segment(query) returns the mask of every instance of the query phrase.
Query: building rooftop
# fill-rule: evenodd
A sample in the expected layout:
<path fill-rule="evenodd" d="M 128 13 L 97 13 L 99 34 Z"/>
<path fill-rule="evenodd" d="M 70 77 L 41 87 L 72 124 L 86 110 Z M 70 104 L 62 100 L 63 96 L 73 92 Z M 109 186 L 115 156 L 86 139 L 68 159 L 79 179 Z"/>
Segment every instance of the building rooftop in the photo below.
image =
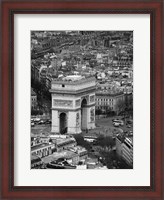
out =
<path fill-rule="evenodd" d="M 91 76 L 91 77 L 80 78 L 82 77 L 78 75 L 71 76 L 73 75 L 69 76 L 65 79 L 61 78 L 62 79 L 56 79 L 52 80 L 51 85 L 51 87 L 50 92 L 54 93 L 71 94 L 77 94 L 83 92 L 89 91 L 91 90 L 95 91 L 96 81 L 95 77 Z"/>
<path fill-rule="evenodd" d="M 33 151 L 46 147 L 52 146 L 52 144 L 44 143 L 34 146 L 31 147 L 31 151 Z"/>
<path fill-rule="evenodd" d="M 78 81 L 85 78 L 86 77 L 84 77 L 80 75 L 70 75 L 63 78 L 64 81 Z"/>
<path fill-rule="evenodd" d="M 35 155 L 31 155 L 31 164 L 36 164 L 34 163 L 42 162 L 41 158 Z"/>
<path fill-rule="evenodd" d="M 73 138 L 57 138 L 56 140 L 56 144 L 59 146 L 63 144 L 65 144 L 71 142 L 75 142 L 77 141 Z"/>
<path fill-rule="evenodd" d="M 68 150 L 65 150 L 61 152 L 54 152 L 53 155 L 53 159 L 55 160 L 59 160 L 57 159 L 62 158 L 69 159 L 77 156 L 77 154 L 73 152 Z"/>
<path fill-rule="evenodd" d="M 76 146 L 74 147 L 70 147 L 69 150 L 76 153 L 80 153 L 86 151 L 87 151 L 84 147 L 80 146 Z"/>
<path fill-rule="evenodd" d="M 123 93 L 123 91 L 117 90 L 119 91 L 107 90 L 99 90 L 96 92 L 96 96 L 97 95 L 105 96 L 103 95 L 113 96 L 122 95 Z"/>
<path fill-rule="evenodd" d="M 133 147 L 133 136 L 132 135 L 127 137 L 128 136 L 125 136 L 121 134 L 119 134 L 118 136 L 117 134 L 117 139 L 121 141 L 120 142 L 132 147 Z"/>
<path fill-rule="evenodd" d="M 69 75 L 65 77 L 61 77 L 53 80 L 52 83 L 53 84 L 75 84 L 76 86 L 77 82 L 79 85 L 79 83 L 83 83 L 91 80 L 95 80 L 95 77 L 91 76 L 85 77 L 86 76 L 76 75 Z"/>
<path fill-rule="evenodd" d="M 117 138 L 122 144 L 124 142 L 125 138 L 125 136 L 121 134 L 119 134 L 118 136 L 117 134 Z"/>
<path fill-rule="evenodd" d="M 125 142 L 126 142 L 132 145 L 133 147 L 133 135 L 129 136 L 125 138 Z"/>

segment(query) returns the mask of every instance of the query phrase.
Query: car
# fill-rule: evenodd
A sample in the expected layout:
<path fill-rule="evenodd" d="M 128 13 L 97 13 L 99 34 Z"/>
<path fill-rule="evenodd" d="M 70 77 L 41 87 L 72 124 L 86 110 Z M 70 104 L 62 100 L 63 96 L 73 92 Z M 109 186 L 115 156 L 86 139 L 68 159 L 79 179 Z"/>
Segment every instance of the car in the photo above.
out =
<path fill-rule="evenodd" d="M 113 122 L 113 126 L 118 127 L 120 126 L 120 123 L 116 122 Z"/>
<path fill-rule="evenodd" d="M 118 119 L 112 119 L 113 122 L 116 122 L 120 120 L 121 119 L 116 118 Z"/>
<path fill-rule="evenodd" d="M 131 128 L 131 125 L 127 125 L 127 128 Z"/>
<path fill-rule="evenodd" d="M 122 127 L 124 124 L 124 123 L 121 119 L 119 122 Z"/>
<path fill-rule="evenodd" d="M 35 123 L 33 122 L 31 122 L 31 127 L 34 127 L 35 125 Z"/>
<path fill-rule="evenodd" d="M 119 125 L 123 126 L 124 124 L 123 120 L 118 119 L 114 119 L 113 122 L 114 123 L 119 123 Z"/>
<path fill-rule="evenodd" d="M 45 124 L 51 124 L 51 120 L 47 120 L 46 119 Z"/>
<path fill-rule="evenodd" d="M 35 124 L 38 124 L 40 122 L 40 118 L 34 118 L 33 120 Z"/>
<path fill-rule="evenodd" d="M 37 123 L 40 125 L 45 123 L 44 120 L 41 120 Z"/>
<path fill-rule="evenodd" d="M 40 121 L 40 118 L 35 118 L 32 120 L 36 121 Z"/>

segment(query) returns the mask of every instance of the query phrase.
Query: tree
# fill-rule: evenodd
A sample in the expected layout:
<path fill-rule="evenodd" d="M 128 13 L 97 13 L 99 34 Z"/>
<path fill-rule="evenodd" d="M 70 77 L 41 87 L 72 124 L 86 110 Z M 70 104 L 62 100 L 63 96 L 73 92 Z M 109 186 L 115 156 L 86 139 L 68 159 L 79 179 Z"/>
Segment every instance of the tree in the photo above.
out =
<path fill-rule="evenodd" d="M 101 115 L 102 113 L 101 109 L 96 109 L 95 114 L 97 115 Z"/>
<path fill-rule="evenodd" d="M 117 160 L 116 155 L 114 151 L 105 152 L 107 151 L 102 151 L 101 154 L 104 159 L 104 162 L 103 163 L 108 167 L 106 168 L 111 169 L 116 166 L 114 166 L 114 165 L 116 158 Z"/>
<path fill-rule="evenodd" d="M 31 115 L 42 115 L 44 113 L 40 110 L 33 110 L 32 108 L 31 113 Z"/>
<path fill-rule="evenodd" d="M 101 135 L 96 139 L 95 144 L 99 146 L 100 146 L 105 149 L 105 148 L 109 148 L 109 146 L 112 150 L 112 148 L 115 144 L 115 143 L 112 137 L 111 136 L 107 136 Z"/>
<path fill-rule="evenodd" d="M 124 101 L 119 99 L 117 102 L 117 106 L 116 111 L 117 109 L 117 114 L 118 114 L 123 111 L 125 111 L 126 107 L 126 105 Z"/>
<path fill-rule="evenodd" d="M 133 95 L 131 94 L 127 95 L 126 96 L 125 100 L 125 104 L 126 106 L 125 111 L 127 115 L 133 115 Z"/>
<path fill-rule="evenodd" d="M 75 140 L 76 138 L 77 145 L 84 147 L 88 150 L 92 149 L 91 148 L 91 146 L 89 142 L 85 141 L 83 136 L 81 135 L 74 135 Z"/>

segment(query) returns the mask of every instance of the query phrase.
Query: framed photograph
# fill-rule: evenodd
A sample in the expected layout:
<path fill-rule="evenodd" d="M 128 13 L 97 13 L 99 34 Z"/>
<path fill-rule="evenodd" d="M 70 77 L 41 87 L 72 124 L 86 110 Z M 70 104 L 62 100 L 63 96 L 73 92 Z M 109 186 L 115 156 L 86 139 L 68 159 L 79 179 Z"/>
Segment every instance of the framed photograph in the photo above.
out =
<path fill-rule="evenodd" d="M 2 157 L 1 168 L 1 199 L 35 198 L 42 199 L 112 199 L 116 198 L 123 199 L 163 199 L 163 161 L 162 152 L 163 148 L 162 105 L 163 72 L 162 68 L 163 58 L 162 38 L 163 28 L 163 2 L 151 0 L 138 2 L 132 1 L 63 1 L 5 1 L 1 2 L 2 18 L 2 30 L 1 39 L 2 43 L 1 94 L 2 122 L 1 153 Z"/>

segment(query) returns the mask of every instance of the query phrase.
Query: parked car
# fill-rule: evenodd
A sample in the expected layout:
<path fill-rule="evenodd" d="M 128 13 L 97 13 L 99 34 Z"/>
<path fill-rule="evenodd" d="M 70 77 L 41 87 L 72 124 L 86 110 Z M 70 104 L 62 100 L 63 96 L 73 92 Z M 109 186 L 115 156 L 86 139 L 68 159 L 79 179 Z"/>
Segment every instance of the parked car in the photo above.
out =
<path fill-rule="evenodd" d="M 34 118 L 33 120 L 35 124 L 38 124 L 41 119 L 39 118 Z"/>
<path fill-rule="evenodd" d="M 45 123 L 45 121 L 43 120 L 41 120 L 37 123 L 40 125 Z"/>
<path fill-rule="evenodd" d="M 51 124 L 51 120 L 47 120 L 46 119 L 45 124 Z"/>
<path fill-rule="evenodd" d="M 116 122 L 113 122 L 113 126 L 118 127 L 120 126 L 120 123 Z"/>
<path fill-rule="evenodd" d="M 117 118 L 116 120 L 116 118 L 111 120 L 114 122 L 116 122 L 120 120 L 120 119 Z"/>
<path fill-rule="evenodd" d="M 123 120 L 117 119 L 115 119 L 114 118 L 113 123 L 117 123 L 122 126 L 124 125 L 124 124 Z"/>
<path fill-rule="evenodd" d="M 31 127 L 34 127 L 35 125 L 35 123 L 33 122 L 31 122 Z"/>

